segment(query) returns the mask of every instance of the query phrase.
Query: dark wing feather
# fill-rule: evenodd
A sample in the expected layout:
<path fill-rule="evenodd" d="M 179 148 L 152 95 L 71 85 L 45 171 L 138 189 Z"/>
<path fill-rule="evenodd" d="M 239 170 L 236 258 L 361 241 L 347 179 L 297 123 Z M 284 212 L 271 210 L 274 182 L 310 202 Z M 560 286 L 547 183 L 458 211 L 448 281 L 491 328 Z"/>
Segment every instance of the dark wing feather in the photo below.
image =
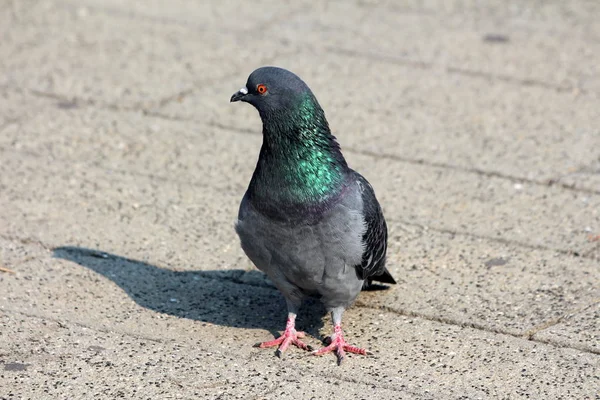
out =
<path fill-rule="evenodd" d="M 365 280 L 365 288 L 374 280 L 386 283 L 396 284 L 394 279 L 385 267 L 386 254 L 387 248 L 387 226 L 380 206 L 377 200 L 373 189 L 369 182 L 359 173 L 352 171 L 355 177 L 362 195 L 363 209 L 366 226 L 366 230 L 362 239 L 364 246 L 364 250 L 361 264 L 355 266 L 358 277 Z"/>

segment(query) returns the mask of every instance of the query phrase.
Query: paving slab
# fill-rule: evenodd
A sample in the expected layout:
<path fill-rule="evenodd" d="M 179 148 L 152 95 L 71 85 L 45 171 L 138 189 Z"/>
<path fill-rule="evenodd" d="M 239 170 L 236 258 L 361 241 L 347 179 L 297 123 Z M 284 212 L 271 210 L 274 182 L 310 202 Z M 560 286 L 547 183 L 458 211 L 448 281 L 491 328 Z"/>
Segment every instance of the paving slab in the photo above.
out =
<path fill-rule="evenodd" d="M 10 275 L 6 276 L 4 293 L 9 293 L 11 297 L 5 298 L 5 303 L 21 313 L 40 313 L 58 319 L 83 324 L 91 318 L 101 324 L 100 329 L 127 329 L 148 334 L 172 335 L 173 339 L 182 342 L 203 337 L 222 337 L 221 342 L 226 344 L 229 336 L 223 332 L 223 324 L 242 325 L 244 343 L 247 338 L 253 343 L 265 337 L 265 329 L 271 331 L 279 329 L 282 322 L 278 315 L 284 315 L 284 304 L 279 294 L 275 290 L 264 288 L 258 276 L 244 277 L 245 273 L 236 272 L 226 277 L 225 281 L 248 280 L 253 283 L 249 290 L 209 284 L 215 281 L 214 276 L 205 277 L 200 274 L 197 281 L 191 276 L 153 267 L 139 269 L 137 263 L 128 264 L 134 267 L 133 271 L 113 263 L 112 257 L 108 256 L 108 265 L 103 252 L 72 260 L 90 268 L 82 268 L 76 264 L 47 259 L 49 255 L 37 255 L 24 261 L 22 256 L 17 257 L 15 264 L 7 264 L 14 270 L 25 275 L 17 281 L 9 281 Z M 550 278 L 538 278 L 539 290 L 530 297 L 533 304 L 538 303 L 548 308 L 549 299 L 560 300 L 557 304 L 561 307 L 578 302 L 577 289 L 571 294 L 552 284 L 551 278 L 557 278 L 557 272 L 545 270 Z M 416 269 L 423 269 L 424 275 L 420 275 L 412 282 L 404 274 L 400 278 L 408 283 L 404 287 L 411 287 L 420 282 L 426 282 L 431 275 L 428 270 L 434 262 L 446 262 L 457 269 L 462 267 L 452 263 L 452 257 L 465 258 L 464 247 L 459 246 L 459 255 L 443 254 L 449 245 L 440 245 L 430 234 L 423 239 L 439 252 Z M 464 294 L 464 286 L 471 288 L 481 286 L 486 290 L 497 287 L 497 277 L 506 282 L 507 273 L 499 273 L 496 277 L 481 273 L 479 277 L 460 276 L 454 272 L 445 276 L 456 280 L 463 296 L 455 296 L 468 306 L 472 306 L 470 296 Z M 511 259 L 510 249 L 491 249 L 488 254 L 477 254 L 474 269 L 490 268 L 498 270 L 502 263 L 498 258 Z M 182 329 L 176 322 L 193 318 L 207 319 L 213 322 L 207 326 L 199 324 L 194 328 Z M 515 293 L 522 289 L 526 298 L 532 288 L 520 285 L 514 291 L 514 285 L 520 281 L 516 279 L 506 283 L 512 289 L 510 298 L 521 300 Z M 363 316 L 353 316 L 350 311 L 345 322 L 352 327 L 352 332 L 364 325 Z M 425 307 L 431 307 L 432 291 L 421 284 L 415 291 L 423 296 Z M 575 277 L 573 281 L 593 283 L 598 281 L 593 274 L 595 270 L 593 264 L 586 269 L 589 276 Z M 395 227 L 392 223 L 391 233 L 402 228 L 400 237 L 407 237 L 413 240 L 422 234 L 416 230 L 405 234 L 406 227 Z M 124 245 L 138 249 L 130 253 L 154 253 L 158 250 L 152 247 L 144 248 L 128 245 Z M 239 333 L 230 337 L 240 347 L 234 347 L 235 351 L 243 352 L 242 340 Z M 212 252 L 209 247 L 195 246 L 194 251 L 204 254 L 203 258 Z M 380 293 L 371 297 L 367 294 L 366 302 L 376 307 Z M 141 307 L 155 311 L 143 318 L 136 316 Z M 315 321 L 312 330 L 318 329 L 325 334 L 318 317 L 309 319 Z M 581 272 L 579 265 L 563 272 L 568 275 Z M 518 306 L 511 311 L 518 312 L 517 317 L 506 317 L 511 322 L 523 315 Z M 428 254 L 421 242 L 413 257 L 418 258 L 418 252 Z M 118 299 L 111 307 L 105 308 L 107 301 L 106 296 Z M 223 301 L 216 301 L 218 293 L 232 293 Z M 86 234 L 96 239 L 100 237 L 93 228 Z M 543 315 L 553 317 L 562 312 L 550 308 L 550 313 Z M 248 298 L 255 309 L 255 313 L 247 311 Z M 494 293 L 487 300 L 499 299 L 502 294 Z M 207 300 L 201 302 L 191 294 L 196 293 Z M 440 280 L 431 280 L 432 287 L 440 286 Z M 267 324 L 258 315 L 266 312 Z M 454 298 L 447 293 L 436 298 Z M 45 268 L 39 268 L 40 260 L 44 260 Z M 407 312 L 402 307 L 390 311 Z M 427 318 L 432 315 L 417 309 Z M 453 313 L 445 308 L 443 315 Z M 467 257 L 465 265 L 474 261 Z M 217 253 L 217 259 L 222 259 L 224 255 Z M 210 290 L 197 292 L 199 287 Z M 208 308 L 202 306 L 208 302 L 212 305 Z M 367 341 L 371 346 L 378 340 Z M 440 264 L 437 273 L 445 268 Z M 249 335 L 247 327 L 254 327 Z M 594 386 L 583 385 L 584 390 Z M 472 242 L 465 247 L 472 249 Z M 119 237 L 113 229 L 113 237 Z M 169 328 L 163 325 L 165 318 Z M 90 241 L 83 236 L 82 242 Z M 549 262 L 553 265 L 557 265 L 554 260 Z M 103 265 L 109 269 L 102 271 Z M 170 240 L 172 245 L 178 241 Z M 162 236 L 156 229 L 155 234 Z M 394 273 L 399 271 L 396 265 Z M 60 230 L 55 238 L 60 237 Z M 374 310 L 369 307 L 369 314 Z M 195 268 L 198 264 L 189 265 Z M 111 282 L 118 283 L 114 287 Z M 27 252 L 19 251 L 20 255 Z M 479 243 L 478 248 L 484 248 Z M 391 265 L 397 264 L 391 260 Z"/>
<path fill-rule="evenodd" d="M 162 93 L 140 93 L 138 88 L 148 86 L 122 73 L 110 75 L 122 76 L 128 83 L 103 82 L 104 77 L 93 77 L 87 66 L 66 66 L 62 84 L 91 86 L 86 82 L 93 80 L 98 90 L 126 91 L 118 97 L 85 89 L 78 97 L 85 101 L 153 108 L 168 103 L 167 114 L 181 116 L 179 103 L 191 95 L 183 114 L 185 118 L 193 117 L 201 121 L 215 121 L 214 113 L 225 112 L 218 121 L 237 119 L 223 105 L 232 90 L 231 83 L 238 71 L 242 82 L 251 69 L 243 69 L 255 52 L 263 62 L 273 61 L 297 71 L 309 81 L 326 107 L 336 132 L 357 132 L 356 140 L 349 142 L 352 146 L 385 154 L 389 148 L 401 150 L 391 154 L 417 161 L 435 162 L 540 181 L 548 181 L 579 170 L 597 159 L 598 133 L 592 122 L 599 118 L 595 99 L 570 92 L 565 93 L 541 86 L 515 85 L 509 80 L 482 80 L 467 74 L 453 76 L 410 64 L 401 65 L 346 52 L 330 52 L 314 46 L 313 51 L 287 56 L 282 55 L 296 52 L 293 45 L 283 46 L 282 54 L 264 53 L 260 44 L 274 33 L 270 31 L 244 35 L 240 56 L 235 65 L 225 65 L 217 72 L 227 71 L 227 75 L 214 76 L 211 66 L 229 54 L 215 54 L 228 46 L 221 43 L 214 51 L 202 51 L 203 62 L 193 60 L 182 66 L 181 54 L 198 54 L 196 41 L 179 45 L 179 56 L 170 54 L 175 46 L 151 42 L 152 49 L 166 47 L 164 69 L 177 64 L 181 69 L 176 75 L 156 77 L 162 82 L 168 82 L 173 87 Z M 187 38 L 192 27 L 175 23 L 158 25 L 142 18 L 141 25 L 151 29 L 155 37 Z M 76 18 L 81 13 L 59 2 L 55 12 L 44 12 L 44 16 L 58 14 L 57 18 Z M 72 91 L 47 86 L 33 89 L 38 93 L 72 98 Z M 206 101 L 205 89 L 222 80 L 228 87 L 218 86 L 213 90 L 223 97 L 223 101 Z M 84 16 L 104 25 L 106 13 L 113 9 L 109 5 Z M 112 28 L 107 33 L 127 37 L 143 36 L 144 32 L 120 32 Z M 367 107 L 366 113 L 338 112 L 339 108 L 353 110 L 354 104 Z M 439 131 L 446 131 L 453 139 L 440 144 Z M 26 69 L 8 64 L 8 71 L 26 74 Z M 358 76 L 375 76 L 357 85 L 350 85 Z M 583 184 L 584 190 L 600 190 L 592 181 L 590 185 Z M 375 128 L 370 115 L 374 112 L 381 123 Z M 334 12 L 339 4 L 328 7 L 324 19 Z M 101 65 L 92 54 L 85 58 L 95 65 Z M 358 6 L 352 13 L 361 16 L 366 12 Z M 139 77 L 139 68 L 126 66 L 134 74 Z M 591 65 L 583 59 L 573 57 L 581 65 Z M 62 20 L 53 24 L 58 30 L 66 22 Z M 89 50 L 85 47 L 72 50 L 76 54 Z M 240 125 L 247 126 L 247 118 L 238 118 Z M 115 20 L 131 18 L 128 11 Z M 366 132 L 371 138 L 366 146 L 363 139 Z M 566 136 L 565 131 L 576 132 L 577 137 Z M 88 23 L 82 22 L 79 27 L 84 33 Z M 448 36 L 441 32 L 433 34 L 434 38 Z M 85 76 L 78 76 L 77 69 L 85 70 Z M 314 10 L 304 18 L 316 18 Z M 193 75 L 210 77 L 205 82 Z M 329 88 L 326 93 L 319 93 L 319 87 Z M 132 54 L 129 63 L 141 58 Z M 135 101 L 123 98 L 128 96 L 141 98 Z M 376 18 L 385 13 L 377 8 Z M 19 57 L 11 57 L 12 64 L 18 62 Z M 165 88 L 163 84 L 149 86 L 153 88 Z M 422 18 L 418 12 L 410 18 Z M 143 47 L 139 54 L 143 57 L 146 52 Z M 138 60 L 143 65 L 148 65 L 147 60 Z M 455 29 L 466 25 L 460 21 Z M 28 50 L 26 61 L 33 56 Z M 446 16 L 433 16 L 445 21 Z M 321 61 L 317 65 L 313 61 L 316 57 Z M 172 34 L 168 29 L 180 29 Z M 427 26 L 417 29 L 432 30 Z M 154 30 L 165 31 L 155 35 Z M 196 70 L 189 71 L 191 63 Z M 416 24 L 399 24 L 411 27 Z M 452 48 L 444 43 L 443 48 Z M 459 46 L 470 49 L 474 46 Z"/>
<path fill-rule="evenodd" d="M 54 256 L 80 265 L 58 263 L 70 275 L 79 276 L 87 268 L 115 283 L 129 298 L 124 298 L 125 303 L 160 310 L 179 317 L 198 314 L 211 323 L 219 323 L 219 312 L 231 313 L 234 320 L 242 318 L 226 304 L 209 300 L 223 288 L 217 287 L 197 299 L 197 285 L 211 287 L 215 279 L 222 278 L 234 282 L 246 282 L 262 287 L 270 287 L 263 275 L 256 271 L 244 256 L 231 227 L 227 229 L 229 218 L 226 214 L 197 216 L 198 210 L 180 206 L 184 214 L 162 209 L 160 201 L 155 204 L 156 213 L 125 209 L 114 213 L 110 234 L 101 234 L 109 214 L 79 211 L 76 203 L 68 204 L 69 214 L 46 220 L 33 219 L 29 229 L 39 229 L 32 239 L 41 241 L 46 248 L 26 263 L 14 266 L 15 262 L 5 261 L 6 266 L 25 275 L 6 282 L 6 292 L 14 294 L 7 300 L 24 312 L 31 312 L 27 295 L 40 291 L 36 307 L 79 321 L 78 308 L 90 289 L 69 283 L 68 293 L 61 293 L 65 282 L 53 272 L 58 260 L 50 259 L 48 252 L 55 246 Z M 461 235 L 431 231 L 422 227 L 409 226 L 391 219 L 389 267 L 400 283 L 392 290 L 361 297 L 361 303 L 394 311 L 400 314 L 411 315 L 515 335 L 526 335 L 532 330 L 595 301 L 600 294 L 597 283 L 600 279 L 596 261 L 549 250 L 526 250 L 504 243 Z M 279 314 L 284 315 L 283 300 L 272 292 L 259 298 L 261 307 L 266 308 L 265 302 L 278 298 Z M 53 309 L 52 304 L 58 293 L 76 308 Z M 49 276 L 43 279 L 43 288 L 30 278 L 41 275 L 36 270 L 40 261 Z M 280 322 L 276 311 L 267 313 L 275 318 L 269 328 L 277 330 Z M 106 316 L 106 320 L 118 324 L 121 318 L 119 313 Z M 197 241 L 203 231 L 218 240 Z M 84 273 L 84 281 L 97 282 L 99 277 Z M 259 312 L 254 317 L 259 325 L 265 317 Z M 232 295 L 245 305 L 243 294 Z M 590 343 L 580 345 L 575 339 L 573 346 L 588 348 Z M 200 306 L 211 301 L 211 307 L 205 311 Z M 77 225 L 76 221 L 86 218 L 86 226 Z M 253 320 L 244 310 L 243 321 Z M 107 312 L 102 308 L 95 312 L 102 316 Z M 111 183 L 118 193 L 121 184 Z M 16 228 L 5 235 L 18 235 Z M 106 192 L 103 197 L 110 201 L 111 196 Z M 132 212 L 133 219 L 123 218 Z M 312 325 L 320 325 L 318 317 Z M 146 325 L 152 330 L 154 321 Z M 139 178 L 136 187 L 143 187 Z M 104 288 L 93 297 L 100 296 Z"/>
<path fill-rule="evenodd" d="M 134 134 L 148 119 L 137 113 L 128 113 L 130 120 L 122 125 L 123 113 L 88 110 L 56 112 L 57 127 L 38 140 L 28 140 L 27 132 L 38 134 L 41 128 L 21 129 L 22 150 L 39 156 L 6 153 L 3 168 L 14 173 L 3 174 L 7 195 L 1 216 L 4 221 L 2 233 L 8 237 L 39 240 L 48 248 L 68 246 L 88 248 L 165 267 L 213 271 L 219 268 L 249 270 L 252 266 L 243 254 L 232 227 L 238 203 L 254 161 L 244 156 L 252 146 L 258 148 L 260 137 L 213 128 L 209 131 L 190 127 L 189 131 L 198 130 L 198 138 L 215 151 L 204 154 L 196 174 L 194 147 L 168 144 L 174 130 L 155 132 L 148 144 L 136 145 Z M 374 161 L 373 157 L 353 154 L 351 161 L 372 180 L 387 212 L 390 228 L 390 269 L 411 290 L 373 300 L 397 310 L 520 335 L 593 301 L 598 295 L 597 259 L 569 255 L 556 244 L 557 250 L 540 247 L 529 237 L 547 217 L 526 215 L 527 205 L 536 204 L 541 213 L 554 206 L 567 216 L 573 192 L 559 188 L 547 188 L 532 197 L 515 190 L 511 182 L 497 178 L 473 182 L 474 177 L 433 167 L 415 166 L 400 170 L 393 159 Z M 479 204 L 483 201 L 491 203 L 495 214 L 507 210 L 497 224 L 508 233 L 504 236 L 485 235 L 490 229 L 489 208 L 478 210 L 468 203 Z M 86 145 L 95 135 L 90 126 L 98 126 L 98 120 L 116 132 L 104 140 L 98 135 L 95 146 Z M 511 224 L 520 222 L 513 214 L 519 207 L 524 207 L 518 218 L 531 218 L 532 224 L 518 225 L 518 230 L 525 231 L 522 242 L 508 238 L 520 237 Z M 220 155 L 229 150 L 237 161 L 238 170 L 221 169 Z M 61 137 L 51 132 L 65 132 L 67 126 L 80 134 L 71 140 L 56 141 Z M 118 283 L 129 292 L 132 278 L 125 274 Z M 152 146 L 158 145 L 173 149 L 153 157 Z M 547 243 L 557 233 L 548 228 L 539 243 Z M 189 122 L 172 122 L 170 126 L 184 131 Z M 450 230 L 470 220 L 474 222 L 456 232 Z M 420 199 L 432 207 L 412 207 Z M 218 211 L 208 206 L 216 200 L 220 205 Z M 582 232 L 581 243 L 593 245 Z M 579 218 L 587 223 L 590 214 L 582 213 Z M 173 179 L 163 173 L 168 170 L 176 172 Z M 194 144 L 195 133 L 184 136 Z M 496 207 L 497 193 L 504 194 Z M 555 203 L 563 195 L 565 204 Z M 565 238 L 572 240 L 573 235 L 565 232 Z M 46 154 L 52 161 L 41 162 Z M 494 182 L 503 190 L 496 191 Z M 178 161 L 169 169 L 170 161 Z"/>
<path fill-rule="evenodd" d="M 115 13 L 101 7 L 93 8 L 57 1 L 34 2 L 27 10 L 17 11 L 3 40 L 4 57 L 0 63 L 0 84 L 16 88 L 25 88 L 39 95 L 54 96 L 74 103 L 83 102 L 116 107 L 142 108 L 175 100 L 197 86 L 201 92 L 204 84 L 226 77 L 246 65 L 260 65 L 279 53 L 275 48 L 251 48 L 243 35 L 237 36 L 225 29 L 218 31 L 204 25 L 201 19 L 192 27 L 182 24 L 163 24 L 134 15 Z M 206 12 L 203 19 L 209 19 L 212 12 Z"/>
<path fill-rule="evenodd" d="M 598 261 L 574 257 L 546 250 L 533 250 L 525 251 L 511 245 L 446 233 L 442 234 L 393 222 L 390 225 L 390 245 L 389 264 L 395 276 L 402 280 L 399 287 L 379 293 L 367 293 L 360 299 L 370 306 L 393 310 L 401 314 L 414 314 L 428 318 L 526 337 L 546 325 L 578 309 L 588 306 L 597 300 L 600 295 Z M 579 340 L 573 337 L 571 345 L 590 350 L 594 348 L 593 335 L 587 340 Z"/>
<path fill-rule="evenodd" d="M 598 301 L 600 294 L 600 187 L 597 180 L 599 99 L 597 2 L 432 0 L 329 2 L 196 3 L 184 1 L 119 2 L 115 0 L 9 0 L 0 4 L 0 342 L 0 398 L 373 398 L 391 399 L 486 398 L 597 398 L 600 388 Z M 294 348 L 282 359 L 250 345 L 277 336 L 285 321 L 285 303 L 280 293 L 243 255 L 232 225 L 260 148 L 260 121 L 252 107 L 227 103 L 255 66 L 278 63 L 299 73 L 313 87 L 351 164 L 373 183 L 390 226 L 389 267 L 399 284 L 364 293 L 343 318 L 347 340 L 373 350 L 375 357 L 350 356 L 340 368 L 332 356 L 313 358 Z M 314 347 L 331 331 L 331 321 L 318 301 L 310 300 L 297 319 Z"/>
<path fill-rule="evenodd" d="M 169 334 L 157 330 L 148 336 L 111 330 L 98 329 L 93 325 L 78 324 L 8 311 L 3 311 L 3 333 L 11 336 L 15 341 L 3 341 L 1 349 L 4 370 L 0 376 L 13 395 L 33 396 L 43 393 L 83 397 L 90 392 L 107 397 L 123 392 L 126 396 L 157 395 L 187 398 L 191 395 L 212 397 L 222 393 L 237 399 L 248 394 L 291 397 L 300 391 L 321 399 L 321 388 L 338 399 L 350 395 L 363 397 L 375 390 L 383 398 L 496 397 L 505 398 L 528 395 L 567 398 L 572 395 L 591 399 L 600 384 L 595 373 L 599 360 L 593 355 L 455 326 L 441 326 L 425 320 L 395 317 L 387 313 L 375 314 L 358 309 L 347 314 L 359 313 L 362 328 L 353 337 L 358 341 L 365 341 L 377 351 L 377 357 L 359 359 L 351 356 L 341 368 L 336 366 L 331 357 L 306 357 L 294 349 L 283 360 L 273 359 L 272 351 L 262 351 L 246 345 L 242 351 L 228 345 L 218 349 L 198 336 L 194 344 L 170 339 Z M 177 324 L 184 333 L 192 321 L 178 318 Z M 350 322 L 349 333 L 360 329 Z M 236 341 L 246 341 L 245 335 L 240 335 Z M 31 343 L 24 349 L 22 343 Z"/>
<path fill-rule="evenodd" d="M 249 265 L 238 249 L 238 245 L 233 228 L 236 204 L 232 197 L 224 197 L 222 193 L 196 186 L 182 186 L 179 194 L 176 182 L 167 190 L 157 188 L 163 184 L 133 175 L 113 175 L 101 170 L 83 166 L 38 162 L 37 166 L 31 165 L 22 165 L 6 160 L 4 166 L 14 172 L 10 183 L 3 181 L 1 185 L 5 194 L 0 201 L 2 209 L 0 220 L 1 234 L 11 237 L 41 241 L 48 247 L 68 245 L 90 247 L 168 265 L 204 265 L 208 268 L 216 268 L 243 260 L 244 265 Z M 204 249 L 221 257 L 218 263 L 215 258 L 201 259 L 197 249 Z M 209 205 L 219 201 L 222 207 L 214 211 Z M 50 175 L 36 174 L 39 168 L 45 169 Z M 174 236 L 181 245 L 173 247 Z"/>
<path fill-rule="evenodd" d="M 588 164 L 582 166 L 578 169 L 565 174 L 556 178 L 556 182 L 578 189 L 585 188 L 600 188 L 600 156 L 598 159 L 593 161 Z"/>
<path fill-rule="evenodd" d="M 423 6 L 416 3 L 356 4 L 350 5 L 342 1 L 324 3 L 307 10 L 293 18 L 272 26 L 269 33 L 290 43 L 304 43 L 309 46 L 358 52 L 369 58 L 385 56 L 416 63 L 435 64 L 460 74 L 495 76 L 512 81 L 563 89 L 576 88 L 598 92 L 600 82 L 597 78 L 597 65 L 593 62 L 599 31 L 592 19 L 584 16 L 568 23 L 569 6 L 562 8 L 556 1 L 549 7 L 539 4 L 533 7 L 512 1 L 490 7 L 478 5 L 476 1 L 451 1 L 449 7 L 443 1 L 435 1 Z M 590 2 L 585 6 L 578 4 L 571 9 L 578 9 L 581 16 L 586 12 L 595 13 L 600 11 L 598 5 Z M 568 29 L 575 24 L 578 28 Z"/>
<path fill-rule="evenodd" d="M 68 160 L 78 161 L 77 168 L 86 174 L 89 162 L 99 167 L 97 174 L 109 173 L 115 175 L 121 172 L 130 174 L 130 179 L 138 174 L 157 178 L 156 185 L 168 180 L 182 183 L 206 185 L 225 190 L 231 199 L 230 215 L 233 221 L 239 199 L 249 181 L 260 145 L 260 136 L 190 121 L 173 121 L 145 116 L 139 112 L 119 112 L 85 107 L 63 110 L 54 103 L 23 123 L 15 125 L 0 138 L 0 145 L 7 151 L 18 149 L 58 165 Z M 560 186 L 549 187 L 530 182 L 516 183 L 510 179 L 431 165 L 421 165 L 350 148 L 346 153 L 351 165 L 371 180 L 385 208 L 390 206 L 391 218 L 399 218 L 439 229 L 454 230 L 527 244 L 594 256 L 595 243 L 589 236 L 600 229 L 600 196 L 594 193 L 574 191 Z M 257 115 L 251 115 L 248 120 L 259 123 Z M 18 156 L 7 154 L 16 163 L 20 161 Z M 346 136 L 338 138 L 345 149 Z M 421 207 L 422 202 L 429 205 L 425 208 Z"/>
<path fill-rule="evenodd" d="M 191 196 L 206 195 L 203 209 L 209 214 L 209 199 L 224 195 L 229 208 L 221 208 L 216 212 L 228 215 L 233 224 L 239 202 L 251 175 L 260 146 L 260 136 L 190 121 L 172 121 L 145 116 L 139 112 L 119 112 L 88 107 L 64 110 L 47 107 L 36 116 L 7 133 L 0 141 L 6 152 L 6 162 L 12 165 L 30 165 L 21 173 L 41 182 L 47 182 L 43 169 L 36 171 L 35 160 L 47 160 L 48 167 L 63 172 L 53 178 L 78 184 L 71 174 L 103 176 L 108 179 L 123 179 L 133 182 L 143 176 L 150 178 L 145 189 L 130 187 L 126 190 L 140 193 L 131 206 L 149 205 L 149 200 L 138 197 L 161 190 L 159 185 L 175 182 L 176 191 L 183 191 Z M 596 242 L 590 240 L 590 234 L 600 230 L 600 194 L 576 191 L 564 187 L 515 182 L 509 179 L 439 166 L 415 164 L 350 149 L 346 154 L 351 165 L 366 176 L 373 184 L 389 219 L 397 219 L 435 228 L 523 244 L 527 246 L 547 248 L 595 257 Z M 118 205 L 121 192 L 109 188 L 110 182 L 96 179 L 89 189 L 102 202 Z M 2 180 L 18 196 L 23 197 L 25 188 L 9 185 L 12 175 L 6 174 Z M 164 191 L 155 195 L 165 203 L 177 202 L 174 195 Z M 9 152 L 13 149 L 31 153 L 28 161 Z M 218 189 L 219 194 L 203 189 L 199 192 L 189 184 Z M 109 201 L 105 198 L 111 189 L 115 200 Z M 258 116 L 254 115 L 249 119 L 258 122 Z M 345 145 L 345 137 L 340 135 L 341 144 Z M 97 185 L 103 185 L 103 191 L 98 190 Z M 54 184 L 50 190 L 59 190 Z M 229 231 L 228 225 L 220 228 Z"/>
<path fill-rule="evenodd" d="M 262 29 L 274 20 L 282 19 L 307 7 L 310 3 L 303 1 L 261 1 L 259 8 L 261 13 L 257 13 L 257 5 L 247 4 L 241 4 L 233 0 L 227 0 L 217 3 L 193 3 L 183 0 L 170 1 L 167 8 L 163 0 L 156 0 L 145 2 L 132 2 L 124 3 L 117 0 L 86 0 L 78 1 L 68 0 L 55 2 L 58 6 L 78 9 L 80 13 L 86 10 L 101 14 L 108 15 L 133 22 L 144 21 L 151 22 L 157 25 L 166 25 L 183 26 L 202 31 L 232 32 L 242 34 Z"/>

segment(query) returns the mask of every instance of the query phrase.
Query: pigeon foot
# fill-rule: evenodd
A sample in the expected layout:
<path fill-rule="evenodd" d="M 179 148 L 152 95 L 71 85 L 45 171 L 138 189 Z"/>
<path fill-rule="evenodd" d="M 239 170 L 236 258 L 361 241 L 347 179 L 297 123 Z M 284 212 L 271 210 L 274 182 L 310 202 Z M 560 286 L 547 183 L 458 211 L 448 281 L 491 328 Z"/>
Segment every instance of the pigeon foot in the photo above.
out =
<path fill-rule="evenodd" d="M 346 352 L 364 355 L 373 355 L 370 351 L 347 344 L 343 336 L 341 325 L 334 325 L 334 333 L 331 337 L 326 339 L 328 345 L 318 350 L 313 352 L 312 354 L 317 355 L 322 355 L 330 352 L 335 351 L 338 359 L 338 365 L 342 365 L 341 364 L 345 357 Z"/>
<path fill-rule="evenodd" d="M 285 330 L 282 335 L 278 338 L 274 340 L 255 344 L 254 347 L 263 348 L 267 348 L 276 346 L 280 346 L 276 352 L 277 357 L 281 357 L 284 351 L 292 344 L 304 350 L 311 351 L 312 347 L 306 344 L 298 339 L 305 337 L 305 333 L 301 331 L 296 331 L 295 326 L 295 320 L 288 317 Z"/>

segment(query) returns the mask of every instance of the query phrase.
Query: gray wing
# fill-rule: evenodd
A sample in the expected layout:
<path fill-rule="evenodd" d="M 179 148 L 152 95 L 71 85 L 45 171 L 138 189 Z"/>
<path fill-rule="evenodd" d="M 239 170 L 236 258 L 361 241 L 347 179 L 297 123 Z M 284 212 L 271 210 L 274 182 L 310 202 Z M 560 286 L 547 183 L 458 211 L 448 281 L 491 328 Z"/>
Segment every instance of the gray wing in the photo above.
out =
<path fill-rule="evenodd" d="M 366 227 L 365 233 L 362 238 L 364 249 L 361 264 L 355 267 L 358 277 L 366 281 L 365 287 L 369 285 L 372 280 L 388 283 L 395 284 L 396 282 L 385 266 L 387 247 L 387 226 L 379 203 L 376 198 L 373 188 L 370 184 L 363 176 L 356 172 L 352 171 L 359 185 L 363 203 L 363 211 Z"/>

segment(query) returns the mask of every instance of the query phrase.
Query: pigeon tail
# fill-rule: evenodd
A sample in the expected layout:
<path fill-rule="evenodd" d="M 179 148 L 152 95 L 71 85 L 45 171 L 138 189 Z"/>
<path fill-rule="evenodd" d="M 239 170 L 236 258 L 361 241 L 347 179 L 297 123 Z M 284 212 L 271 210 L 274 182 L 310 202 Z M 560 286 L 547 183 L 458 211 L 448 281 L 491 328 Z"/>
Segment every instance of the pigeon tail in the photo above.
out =
<path fill-rule="evenodd" d="M 388 268 L 384 268 L 384 272 L 380 275 L 374 276 L 372 278 L 373 280 L 378 282 L 391 284 L 395 284 L 397 283 L 390 273 L 387 269 Z"/>

